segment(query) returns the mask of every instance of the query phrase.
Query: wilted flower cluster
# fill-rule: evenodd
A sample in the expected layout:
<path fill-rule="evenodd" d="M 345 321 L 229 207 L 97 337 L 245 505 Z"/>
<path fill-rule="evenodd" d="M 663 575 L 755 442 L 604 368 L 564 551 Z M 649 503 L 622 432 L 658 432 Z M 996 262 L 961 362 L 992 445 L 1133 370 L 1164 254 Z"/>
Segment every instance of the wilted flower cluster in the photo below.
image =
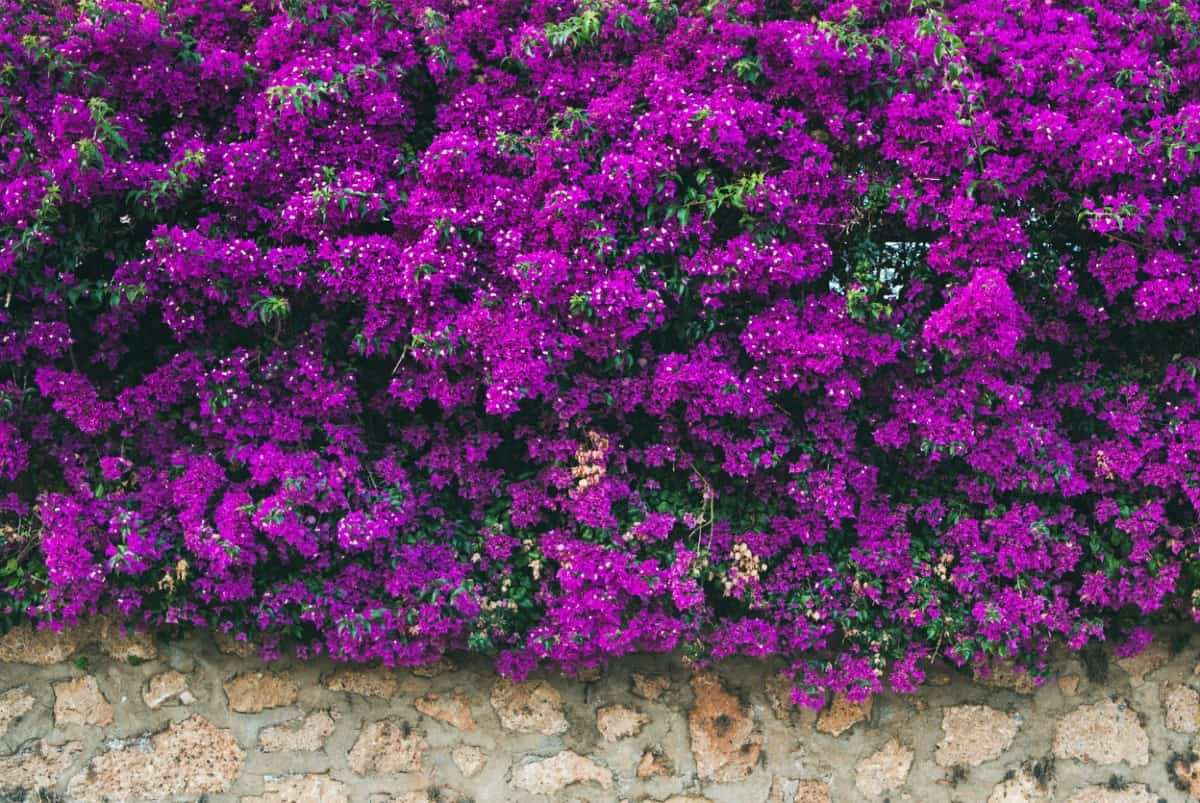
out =
<path fill-rule="evenodd" d="M 1087 4 L 1017 0 L 494 0 L 142 0 L 0 0 L 0 626 L 31 618 L 54 627 L 102 611 L 139 626 L 202 625 L 258 640 L 268 650 L 417 665 L 459 648 L 491 654 L 513 676 L 545 664 L 578 671 L 630 652 L 684 650 L 694 658 L 783 655 L 803 700 L 917 685 L 931 657 L 969 666 L 1006 656 L 1035 669 L 1050 646 L 1115 639 L 1136 650 L 1153 620 L 1197 616 L 1200 484 L 1200 4 L 1193 0 L 1102 0 Z"/>

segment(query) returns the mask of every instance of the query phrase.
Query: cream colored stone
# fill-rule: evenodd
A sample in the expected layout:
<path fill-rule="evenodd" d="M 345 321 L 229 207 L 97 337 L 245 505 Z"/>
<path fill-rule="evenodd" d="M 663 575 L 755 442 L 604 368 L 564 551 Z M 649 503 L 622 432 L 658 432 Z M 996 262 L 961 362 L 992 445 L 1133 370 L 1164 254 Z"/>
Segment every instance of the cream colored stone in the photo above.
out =
<path fill-rule="evenodd" d="M 82 677 L 54 684 L 55 704 L 54 709 L 55 723 L 59 726 L 70 724 L 106 726 L 113 722 L 113 708 L 101 692 L 94 676 L 88 675 Z"/>
<path fill-rule="evenodd" d="M 1094 785 L 1077 790 L 1063 803 L 1159 803 L 1160 797 L 1154 794 L 1143 784 L 1130 784 L 1120 789 L 1114 789 L 1107 785 Z"/>
<path fill-rule="evenodd" d="M 832 803 L 831 791 L 827 783 L 817 780 L 801 780 L 798 784 L 793 799 L 793 803 Z"/>
<path fill-rule="evenodd" d="M 755 728 L 749 713 L 740 701 L 726 690 L 718 677 L 709 671 L 692 675 L 691 686 L 695 699 L 688 719 L 690 743 L 700 779 L 728 782 L 742 779 L 751 774 L 758 763 L 762 752 L 762 736 Z"/>
<path fill-rule="evenodd" d="M 194 715 L 183 722 L 173 723 L 150 739 L 149 750 L 134 748 L 112 750 L 93 758 L 87 770 L 75 776 L 68 786 L 69 796 L 90 803 L 106 800 L 157 800 L 179 796 L 196 796 L 225 792 L 240 774 L 245 762 L 245 753 L 229 730 L 219 728 L 200 715 Z"/>
<path fill-rule="evenodd" d="M 326 775 L 319 774 L 295 775 L 266 781 L 263 795 L 258 797 L 243 797 L 240 803 L 350 803 L 351 799 L 344 784 Z"/>
<path fill-rule="evenodd" d="M 475 730 L 477 726 L 472 714 L 469 698 L 462 694 L 457 693 L 446 695 L 428 694 L 418 698 L 414 702 L 414 707 L 423 714 L 446 723 L 458 729 L 468 731 Z"/>
<path fill-rule="evenodd" d="M 1160 687 L 1160 698 L 1165 711 L 1165 725 L 1167 729 L 1178 732 L 1192 734 L 1200 730 L 1200 693 L 1184 684 L 1163 683 Z"/>
<path fill-rule="evenodd" d="M 471 745 L 465 745 L 455 748 L 452 752 L 452 760 L 464 777 L 471 778 L 478 774 L 485 767 L 487 760 L 487 755 L 478 747 Z"/>
<path fill-rule="evenodd" d="M 898 738 L 894 737 L 878 751 L 860 760 L 856 765 L 855 784 L 859 792 L 868 798 L 878 798 L 891 791 L 899 788 L 905 783 L 914 759 L 914 752 L 901 743 Z"/>
<path fill-rule="evenodd" d="M 264 672 L 260 671 L 237 676 L 223 684 L 231 710 L 240 713 L 258 713 L 267 709 L 291 705 L 298 699 L 299 688 L 287 673 Z"/>
<path fill-rule="evenodd" d="M 988 798 L 986 803 L 1050 803 L 1052 799 L 1053 789 L 1052 783 L 1042 783 L 1024 766 L 1020 771 L 993 787 L 992 791 Z"/>
<path fill-rule="evenodd" d="M 604 790 L 613 786 L 613 776 L 610 770 L 597 764 L 591 759 L 569 750 L 565 750 L 550 758 L 525 764 L 514 768 L 512 775 L 512 783 L 515 788 L 537 795 L 552 795 L 571 785 L 591 782 L 600 785 Z"/>
<path fill-rule="evenodd" d="M 213 640 L 217 648 L 221 653 L 242 658 L 248 658 L 256 655 L 257 649 L 254 643 L 248 640 L 240 640 L 229 634 L 219 631 L 212 631 Z"/>
<path fill-rule="evenodd" d="M 1073 674 L 1069 674 L 1057 678 L 1057 685 L 1064 696 L 1068 697 L 1072 697 L 1076 696 L 1080 682 L 1080 676 Z"/>
<path fill-rule="evenodd" d="M 387 666 L 369 669 L 350 669 L 337 672 L 325 681 L 326 687 L 333 691 L 342 691 L 363 696 L 370 696 L 390 699 L 396 694 L 398 684 L 395 672 Z"/>
<path fill-rule="evenodd" d="M 341 715 L 335 711 L 318 711 L 309 714 L 300 720 L 266 728 L 260 733 L 259 742 L 261 748 L 265 753 L 282 752 L 309 752 L 322 749 L 326 741 L 336 728 L 336 721 Z"/>
<path fill-rule="evenodd" d="M 539 680 L 514 683 L 506 679 L 500 679 L 495 683 L 491 696 L 491 703 L 505 729 L 521 732 L 555 735 L 565 732 L 569 727 L 563 713 L 562 700 L 558 690 L 545 681 Z"/>
<path fill-rule="evenodd" d="M 841 693 L 836 693 L 828 706 L 823 709 L 817 719 L 816 727 L 818 731 L 835 736 L 839 736 L 859 722 L 866 721 L 870 717 L 873 704 L 873 697 L 868 697 L 861 702 L 851 702 Z"/>
<path fill-rule="evenodd" d="M 29 623 L 12 628 L 0 638 L 0 663 L 19 663 L 35 665 L 52 665 L 66 660 L 84 643 L 92 638 L 92 628 L 88 627 L 65 629 L 59 632 L 54 632 L 47 629 L 36 629 Z"/>
<path fill-rule="evenodd" d="M 83 748 L 80 742 L 71 742 L 58 746 L 52 745 L 41 739 L 32 750 L 8 756 L 0 756 L 0 788 L 15 787 L 32 790 L 55 787 L 58 778 L 74 760 L 75 755 L 81 752 Z"/>
<path fill-rule="evenodd" d="M 640 779 L 647 779 L 655 777 L 669 777 L 673 771 L 673 766 L 669 758 L 662 751 L 652 749 L 644 752 L 636 768 L 636 776 Z"/>
<path fill-rule="evenodd" d="M 413 731 L 409 725 L 395 720 L 381 720 L 365 724 L 348 756 L 351 770 L 360 775 L 408 773 L 420 770 L 427 747 L 426 739 Z"/>
<path fill-rule="evenodd" d="M 32 710 L 35 700 L 25 687 L 17 687 L 0 694 L 0 737 L 4 736 L 11 725 Z"/>
<path fill-rule="evenodd" d="M 634 709 L 621 705 L 612 705 L 597 709 L 597 728 L 607 742 L 614 742 L 637 735 L 649 720 L 646 715 Z"/>
<path fill-rule="evenodd" d="M 154 676 L 149 680 L 147 687 L 142 694 L 144 703 L 152 710 L 157 710 L 169 701 L 178 698 L 180 702 L 185 702 L 182 696 L 186 694 L 190 696 L 186 676 L 179 672 L 171 670 Z"/>
<path fill-rule="evenodd" d="M 665 799 L 657 800 L 646 799 L 643 803 L 714 803 L 710 798 L 690 795 L 675 795 Z"/>
<path fill-rule="evenodd" d="M 663 675 L 651 675 L 635 672 L 631 674 L 633 694 L 648 700 L 658 700 L 669 688 L 671 684 L 670 677 Z"/>
<path fill-rule="evenodd" d="M 977 668 L 975 672 L 975 680 L 986 687 L 1008 689 L 1024 695 L 1032 694 L 1036 687 L 1035 679 L 1031 673 L 1023 668 L 1019 668 L 1010 661 L 997 661 L 990 666 L 986 673 Z"/>
<path fill-rule="evenodd" d="M 1138 654 L 1127 658 L 1118 659 L 1116 662 L 1129 676 L 1131 686 L 1138 687 L 1144 683 L 1146 676 L 1167 664 L 1170 658 L 1167 645 L 1160 640 L 1155 640 Z"/>
<path fill-rule="evenodd" d="M 122 661 L 149 661 L 158 657 L 158 650 L 151 635 L 145 632 L 126 632 L 125 624 L 109 618 L 99 619 L 97 636 L 102 651 L 111 658 Z"/>
<path fill-rule="evenodd" d="M 1082 760 L 1087 763 L 1110 764 L 1124 761 L 1131 766 L 1145 766 L 1149 760 L 1149 744 L 1148 737 L 1133 709 L 1124 703 L 1107 700 L 1095 704 L 1082 706 L 1062 717 L 1057 724 L 1054 739 L 1054 753 L 1057 758 Z"/>
<path fill-rule="evenodd" d="M 935 761 L 939 766 L 948 767 L 959 765 L 973 767 L 998 758 L 1011 744 L 1019 728 L 1016 718 L 1009 714 L 983 705 L 961 705 L 944 709 L 942 726 L 944 734 L 935 754 Z"/>
<path fill-rule="evenodd" d="M 1186 791 L 1192 799 L 1200 800 L 1200 758 L 1193 752 L 1189 751 L 1189 753 L 1176 755 L 1168 763 L 1168 771 L 1173 784 L 1177 787 Z"/>

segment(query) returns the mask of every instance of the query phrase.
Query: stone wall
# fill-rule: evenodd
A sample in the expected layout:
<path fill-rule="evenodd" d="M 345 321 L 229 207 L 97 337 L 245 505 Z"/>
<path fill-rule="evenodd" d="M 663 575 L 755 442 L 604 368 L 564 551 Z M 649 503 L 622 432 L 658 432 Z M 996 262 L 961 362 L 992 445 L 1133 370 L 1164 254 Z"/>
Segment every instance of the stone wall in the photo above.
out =
<path fill-rule="evenodd" d="M 440 803 L 508 801 L 669 801 L 673 803 L 819 803 L 830 801 L 1149 803 L 1195 799 L 1200 793 L 1200 762 L 1190 750 L 1200 726 L 1198 654 L 1181 636 L 1164 640 L 1134 659 L 1112 662 L 1102 654 L 1059 661 L 1056 680 L 1035 689 L 1024 675 L 998 671 L 984 684 L 942 669 L 916 697 L 883 695 L 858 706 L 836 698 L 819 714 L 788 705 L 785 685 L 767 664 L 735 661 L 701 673 L 662 657 L 637 657 L 585 681 L 545 675 L 517 685 L 497 678 L 484 663 L 471 660 L 406 671 L 284 660 L 265 665 L 241 644 L 198 636 L 167 643 L 126 637 L 102 621 L 59 637 L 20 629 L 0 638 L 0 801 L 114 801 L 157 800 L 256 803 Z"/>

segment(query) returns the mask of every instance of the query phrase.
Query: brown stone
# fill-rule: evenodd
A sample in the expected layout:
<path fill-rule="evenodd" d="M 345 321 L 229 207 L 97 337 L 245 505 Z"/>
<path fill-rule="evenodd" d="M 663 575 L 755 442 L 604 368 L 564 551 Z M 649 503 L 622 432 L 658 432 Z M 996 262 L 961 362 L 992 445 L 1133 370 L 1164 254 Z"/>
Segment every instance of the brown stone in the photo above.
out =
<path fill-rule="evenodd" d="M 870 798 L 878 798 L 889 792 L 902 786 L 906 780 L 914 759 L 914 752 L 902 744 L 898 738 L 893 737 L 880 750 L 858 762 L 856 766 L 855 784 L 860 793 Z"/>
<path fill-rule="evenodd" d="M 25 687 L 18 687 L 7 691 L 0 695 L 0 736 L 5 735 L 11 725 L 32 710 L 35 700 Z"/>
<path fill-rule="evenodd" d="M 482 771 L 487 761 L 487 755 L 480 748 L 470 745 L 466 745 L 455 748 L 452 752 L 452 760 L 464 777 L 470 778 Z"/>
<path fill-rule="evenodd" d="M 702 779 L 727 782 L 743 779 L 752 773 L 760 758 L 762 750 L 762 736 L 755 729 L 749 713 L 735 695 L 729 693 L 715 674 L 701 671 L 692 677 L 691 684 L 695 700 L 688 719 L 691 748 L 696 764 L 698 776 Z"/>
<path fill-rule="evenodd" d="M 656 777 L 666 777 L 671 775 L 673 771 L 673 765 L 665 754 L 657 750 L 645 750 L 636 768 L 636 776 L 640 779 L 646 779 Z"/>
<path fill-rule="evenodd" d="M 409 725 L 395 720 L 382 720 L 365 724 L 349 755 L 349 763 L 352 770 L 359 775 L 392 774 L 420 771 L 427 744 L 423 737 L 412 731 Z"/>
<path fill-rule="evenodd" d="M 82 677 L 54 684 L 55 702 L 54 710 L 55 722 L 58 726 L 69 724 L 104 726 L 110 725 L 113 720 L 113 708 L 101 692 L 94 676 L 87 675 Z"/>
<path fill-rule="evenodd" d="M 631 674 L 633 694 L 648 700 L 657 700 L 668 690 L 671 684 L 670 677 L 663 675 L 648 675 L 635 672 Z"/>
<path fill-rule="evenodd" d="M 1177 755 L 1169 761 L 1168 768 L 1171 778 L 1177 787 L 1187 790 L 1190 798 L 1200 800 L 1200 760 L 1193 752 L 1185 755 Z"/>
<path fill-rule="evenodd" d="M 13 755 L 0 757 L 0 788 L 15 787 L 34 790 L 54 787 L 58 778 L 72 762 L 75 755 L 82 751 L 83 747 L 79 742 L 69 742 L 60 746 L 51 745 L 44 741 L 39 741 L 34 749 Z"/>
<path fill-rule="evenodd" d="M 45 629 L 36 629 L 29 623 L 12 628 L 0 638 L 0 663 L 19 663 L 37 665 L 51 665 L 65 661 L 84 643 L 91 638 L 91 628 L 64 629 L 58 632 Z"/>
<path fill-rule="evenodd" d="M 248 658 L 256 655 L 257 649 L 253 642 L 246 640 L 241 640 L 227 633 L 219 631 L 213 631 L 212 636 L 217 649 L 224 654 L 242 658 Z"/>
<path fill-rule="evenodd" d="M 414 700 L 414 707 L 423 714 L 446 723 L 461 730 L 475 730 L 477 726 L 471 711 L 470 701 L 465 695 L 456 693 L 448 695 L 427 694 Z"/>
<path fill-rule="evenodd" d="M 1076 696 L 1080 682 L 1080 676 L 1073 674 L 1069 674 L 1057 678 L 1057 685 L 1064 696 L 1068 697 L 1072 697 Z"/>
<path fill-rule="evenodd" d="M 412 667 L 410 671 L 418 677 L 427 678 L 433 678 L 452 671 L 456 669 L 455 664 L 448 658 L 444 656 L 435 661 L 427 664 Z"/>
<path fill-rule="evenodd" d="M 299 689 L 289 675 L 280 673 L 260 671 L 237 676 L 223 684 L 229 703 L 230 710 L 240 713 L 258 713 L 264 710 L 294 704 L 298 698 Z"/>
<path fill-rule="evenodd" d="M 158 650 L 150 633 L 134 631 L 127 632 L 124 623 L 109 618 L 99 619 L 97 626 L 97 635 L 102 651 L 111 658 L 122 661 L 149 661 L 158 657 Z"/>
<path fill-rule="evenodd" d="M 596 783 L 606 790 L 613 786 L 613 776 L 610 770 L 600 766 L 591 759 L 569 750 L 565 750 L 550 758 L 533 762 L 516 767 L 512 774 L 512 783 L 514 787 L 533 794 L 544 795 L 552 795 L 571 785 L 585 783 Z"/>
<path fill-rule="evenodd" d="M 1010 714 L 983 705 L 962 705 L 943 709 L 943 726 L 944 737 L 938 746 L 935 756 L 936 763 L 941 767 L 962 766 L 974 767 L 997 758 L 1010 746 L 1019 728 L 1017 720 Z"/>
<path fill-rule="evenodd" d="M 1170 683 L 1165 683 L 1160 686 L 1160 698 L 1165 711 L 1165 726 L 1170 730 L 1178 732 L 1192 734 L 1200 730 L 1200 693 L 1186 685 Z"/>
<path fill-rule="evenodd" d="M 1008 689 L 1024 695 L 1032 694 L 1036 687 L 1034 676 L 1028 671 L 1023 668 L 1019 668 L 1010 661 L 996 661 L 985 670 L 976 667 L 975 678 L 978 682 L 987 687 Z"/>
<path fill-rule="evenodd" d="M 342 691 L 363 696 L 371 696 L 389 699 L 395 695 L 398 685 L 395 672 L 386 666 L 370 669 L 360 669 L 344 670 L 337 672 L 325 681 L 326 687 L 333 691 Z"/>
<path fill-rule="evenodd" d="M 1087 763 L 1106 764 L 1124 762 L 1132 766 L 1145 766 L 1149 760 L 1149 744 L 1148 737 L 1133 709 L 1124 703 L 1107 700 L 1095 704 L 1081 706 L 1060 719 L 1057 725 L 1054 740 L 1054 755 L 1059 758 L 1080 760 Z"/>
<path fill-rule="evenodd" d="M 793 803 L 832 803 L 831 791 L 827 783 L 817 780 L 801 780 L 798 784 L 793 799 Z"/>
<path fill-rule="evenodd" d="M 597 728 L 607 742 L 615 742 L 625 738 L 637 735 L 649 720 L 646 715 L 631 708 L 620 705 L 613 705 L 600 708 L 597 712 Z"/>
<path fill-rule="evenodd" d="M 110 751 L 94 758 L 86 771 L 74 777 L 68 786 L 69 796 L 90 802 L 106 800 L 157 800 L 178 796 L 197 796 L 225 792 L 240 774 L 245 762 L 245 754 L 230 731 L 217 727 L 202 716 L 194 715 L 183 722 L 173 723 L 150 739 L 150 750 L 130 748 Z"/>
<path fill-rule="evenodd" d="M 492 689 L 491 703 L 505 729 L 521 732 L 555 735 L 565 732 L 569 727 L 563 714 L 561 697 L 558 691 L 546 681 L 540 680 L 515 683 L 501 678 Z"/>
<path fill-rule="evenodd" d="M 341 715 L 335 711 L 318 711 L 309 714 L 301 720 L 265 728 L 260 734 L 259 739 L 260 746 L 263 752 L 311 752 L 323 748 L 326 741 L 336 728 L 336 721 Z"/>
<path fill-rule="evenodd" d="M 818 717 L 816 725 L 817 730 L 834 736 L 839 736 L 859 722 L 867 720 L 871 714 L 873 703 L 872 697 L 868 697 L 861 702 L 851 702 L 841 693 L 836 693 L 827 707 L 823 709 Z"/>
<path fill-rule="evenodd" d="M 791 695 L 792 690 L 795 684 L 792 679 L 781 673 L 773 673 L 767 677 L 765 684 L 765 693 L 773 714 L 778 720 L 790 721 L 795 707 Z"/>
<path fill-rule="evenodd" d="M 243 797 L 240 803 L 350 803 L 350 798 L 343 783 L 322 774 L 310 774 L 308 775 L 294 775 L 266 781 L 263 795 L 258 797 Z"/>
<path fill-rule="evenodd" d="M 189 691 L 186 676 L 179 672 L 172 670 L 153 676 L 149 681 L 142 695 L 145 703 L 151 710 L 156 710 L 168 702 L 175 699 L 184 704 L 189 704 L 195 700 Z"/>
<path fill-rule="evenodd" d="M 1131 687 L 1139 687 L 1144 683 L 1146 676 L 1167 664 L 1170 658 L 1167 646 L 1160 640 L 1155 640 L 1136 655 L 1116 660 L 1117 665 L 1129 675 Z"/>
<path fill-rule="evenodd" d="M 1160 797 L 1154 794 L 1143 784 L 1130 784 L 1119 789 L 1115 789 L 1108 785 L 1096 785 L 1082 788 L 1073 793 L 1064 803 L 1159 803 Z"/>

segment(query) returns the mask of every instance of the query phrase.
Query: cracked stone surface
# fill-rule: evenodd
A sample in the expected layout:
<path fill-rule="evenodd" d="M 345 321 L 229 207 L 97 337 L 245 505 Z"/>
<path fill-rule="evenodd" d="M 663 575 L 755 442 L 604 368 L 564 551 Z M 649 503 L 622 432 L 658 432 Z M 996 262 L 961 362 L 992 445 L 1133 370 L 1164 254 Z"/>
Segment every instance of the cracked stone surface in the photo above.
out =
<path fill-rule="evenodd" d="M 613 776 L 611 771 L 598 765 L 591 759 L 578 754 L 567 749 L 550 758 L 518 766 L 513 770 L 513 787 L 538 795 L 552 795 L 568 786 L 576 784 L 594 783 L 607 790 L 613 786 Z"/>
<path fill-rule="evenodd" d="M 504 729 L 520 732 L 536 733 L 548 736 L 566 732 L 568 725 L 563 713 L 563 703 L 560 693 L 554 686 L 543 680 L 528 681 L 515 683 L 503 678 L 494 685 L 491 697 L 491 703 Z"/>
<path fill-rule="evenodd" d="M 87 675 L 76 679 L 54 684 L 55 703 L 54 708 L 55 722 L 59 725 L 74 724 L 96 726 L 107 726 L 113 722 L 113 708 L 102 693 L 94 676 Z"/>
<path fill-rule="evenodd" d="M 1011 744 L 1019 728 L 1016 718 L 1011 714 L 984 705 L 961 705 L 944 709 L 942 725 L 944 736 L 936 749 L 935 760 L 939 766 L 948 767 L 960 765 L 973 767 L 998 758 Z"/>
<path fill-rule="evenodd" d="M 1098 764 L 1111 764 L 1124 762 L 1132 766 L 1145 766 L 1149 761 L 1149 739 L 1134 710 L 1123 701 L 1106 700 L 1090 705 L 1083 705 L 1061 718 L 1056 726 L 1053 749 L 1056 757 Z"/>

